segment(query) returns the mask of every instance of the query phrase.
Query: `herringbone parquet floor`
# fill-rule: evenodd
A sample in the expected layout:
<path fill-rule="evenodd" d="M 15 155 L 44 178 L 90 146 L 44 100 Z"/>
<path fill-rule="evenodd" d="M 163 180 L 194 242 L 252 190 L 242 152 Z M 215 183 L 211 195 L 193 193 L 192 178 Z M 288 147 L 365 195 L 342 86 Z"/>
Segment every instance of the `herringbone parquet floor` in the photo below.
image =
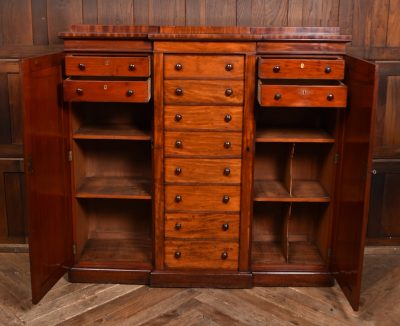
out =
<path fill-rule="evenodd" d="M 146 286 L 126 285 L 83 284 L 71 284 L 62 278 L 38 305 L 31 305 L 30 298 L 28 253 L 0 253 L 0 325 L 89 325 L 93 324 L 122 325 L 253 325 L 400 325 L 400 248 L 390 248 L 369 248 L 366 254 L 360 312 L 353 312 L 338 286 L 327 288 L 257 288 L 241 290 L 151 288 Z"/>

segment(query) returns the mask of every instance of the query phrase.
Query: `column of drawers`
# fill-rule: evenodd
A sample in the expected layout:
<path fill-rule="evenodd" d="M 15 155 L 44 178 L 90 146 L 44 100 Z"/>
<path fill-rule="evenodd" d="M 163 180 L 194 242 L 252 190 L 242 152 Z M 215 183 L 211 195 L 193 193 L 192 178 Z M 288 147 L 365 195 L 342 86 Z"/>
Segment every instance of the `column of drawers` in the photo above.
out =
<path fill-rule="evenodd" d="M 173 54 L 164 56 L 164 135 L 165 221 L 165 239 L 164 260 L 166 269 L 210 269 L 237 270 L 238 266 L 241 182 L 242 125 L 243 113 L 244 55 L 197 55 Z"/>

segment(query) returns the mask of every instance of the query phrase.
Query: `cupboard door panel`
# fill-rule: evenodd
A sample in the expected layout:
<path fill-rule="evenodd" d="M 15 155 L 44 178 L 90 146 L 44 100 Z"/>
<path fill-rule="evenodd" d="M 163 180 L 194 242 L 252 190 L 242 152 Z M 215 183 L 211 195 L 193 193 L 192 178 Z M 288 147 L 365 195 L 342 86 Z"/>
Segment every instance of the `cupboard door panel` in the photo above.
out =
<path fill-rule="evenodd" d="M 371 129 L 375 116 L 374 111 L 377 88 L 375 81 L 376 70 L 375 65 L 347 56 L 346 61 L 348 69 L 348 74 L 345 81 L 348 87 L 350 100 L 349 109 L 344 112 L 342 117 L 344 126 L 341 143 L 341 148 L 336 196 L 332 254 L 332 268 L 338 282 L 353 308 L 357 310 L 359 306 L 361 281 L 365 238 L 368 214 L 371 161 L 370 143 L 371 139 Z"/>
<path fill-rule="evenodd" d="M 67 152 L 66 112 L 62 107 L 58 92 L 61 88 L 62 78 L 61 66 L 63 58 L 63 54 L 55 54 L 22 61 L 22 84 L 24 95 L 25 148 L 24 148 L 27 197 L 27 205 L 29 224 L 29 239 L 31 263 L 32 302 L 37 303 L 66 271 L 66 268 L 72 264 L 73 257 L 72 244 L 72 237 L 69 200 L 70 188 Z"/>

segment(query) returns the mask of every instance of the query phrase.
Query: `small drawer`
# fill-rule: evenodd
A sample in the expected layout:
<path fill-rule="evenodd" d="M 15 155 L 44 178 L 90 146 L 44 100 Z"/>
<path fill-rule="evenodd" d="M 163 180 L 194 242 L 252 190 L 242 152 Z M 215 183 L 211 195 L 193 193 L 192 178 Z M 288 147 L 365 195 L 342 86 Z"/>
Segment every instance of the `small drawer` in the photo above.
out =
<path fill-rule="evenodd" d="M 164 143 L 165 156 L 185 156 L 187 155 L 225 157 L 230 156 L 240 157 L 242 149 L 242 134 L 239 132 L 233 132 L 229 133 L 223 132 L 187 132 L 170 131 L 165 132 Z"/>
<path fill-rule="evenodd" d="M 194 239 L 212 239 L 238 241 L 239 237 L 239 222 L 240 218 L 239 214 L 206 214 L 170 213 L 165 215 L 165 238 Z"/>
<path fill-rule="evenodd" d="M 211 270 L 209 269 L 238 270 L 238 254 L 239 246 L 237 241 L 233 242 L 211 241 L 178 241 L 167 240 L 165 243 L 164 255 L 165 267 L 173 269 L 177 268 Z"/>
<path fill-rule="evenodd" d="M 239 81 L 231 80 L 227 81 L 223 80 L 166 80 L 164 83 L 164 100 L 165 104 L 228 104 L 239 105 L 243 103 L 243 81 Z"/>
<path fill-rule="evenodd" d="M 329 79 L 340 80 L 344 79 L 344 69 L 345 65 L 344 60 L 339 58 L 331 59 L 293 59 L 281 58 L 277 59 L 273 58 L 260 58 L 258 66 L 258 76 L 262 79 Z"/>
<path fill-rule="evenodd" d="M 284 107 L 346 107 L 347 99 L 347 86 L 339 82 L 330 84 L 315 84 L 311 85 L 303 84 L 292 85 L 280 84 L 267 84 L 260 81 L 258 87 L 258 101 L 261 106 Z"/>
<path fill-rule="evenodd" d="M 166 158 L 164 164 L 165 182 L 184 183 L 188 183 L 192 182 L 199 183 L 234 183 L 239 184 L 241 181 L 241 159 L 198 159 L 176 158 Z"/>
<path fill-rule="evenodd" d="M 65 67 L 67 76 L 110 76 L 133 77 L 150 77 L 150 59 L 148 56 L 126 57 L 78 56 L 70 55 L 65 57 Z"/>
<path fill-rule="evenodd" d="M 228 56 L 222 55 L 166 55 L 164 58 L 164 76 L 166 79 L 173 78 L 184 78 L 188 79 L 209 78 L 225 79 L 236 78 L 243 79 L 244 75 L 244 56 L 240 55 L 232 55 Z"/>
<path fill-rule="evenodd" d="M 191 130 L 195 129 L 200 130 L 218 130 L 241 131 L 243 127 L 243 111 L 242 107 L 236 106 L 165 106 L 164 111 L 164 123 L 165 129 L 186 130 Z"/>
<path fill-rule="evenodd" d="M 228 186 L 198 185 L 194 186 L 178 185 L 165 185 L 165 205 L 167 211 L 188 211 L 199 212 L 204 211 L 225 212 L 238 212 L 240 209 L 240 186 Z"/>
<path fill-rule="evenodd" d="M 84 80 L 65 79 L 63 83 L 64 100 L 67 101 L 92 102 L 132 102 L 147 103 L 150 99 L 150 79 L 143 81 L 106 81 Z"/>

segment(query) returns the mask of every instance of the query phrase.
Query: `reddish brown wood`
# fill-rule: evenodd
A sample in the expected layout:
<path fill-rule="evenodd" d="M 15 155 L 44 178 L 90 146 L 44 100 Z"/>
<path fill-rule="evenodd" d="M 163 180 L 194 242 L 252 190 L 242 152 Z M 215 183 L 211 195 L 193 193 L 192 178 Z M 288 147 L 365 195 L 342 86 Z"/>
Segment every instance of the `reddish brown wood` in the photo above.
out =
<path fill-rule="evenodd" d="M 101 283 L 139 284 L 150 284 L 150 270 L 135 270 L 119 268 L 92 268 L 78 267 L 74 267 L 69 270 L 68 275 L 69 282 L 89 283 L 93 282 L 94 279 Z"/>
<path fill-rule="evenodd" d="M 253 272 L 253 286 L 290 286 L 294 287 L 305 286 L 331 286 L 334 284 L 334 280 L 331 274 L 326 272 L 309 272 L 287 272 L 289 273 L 281 272 Z"/>

